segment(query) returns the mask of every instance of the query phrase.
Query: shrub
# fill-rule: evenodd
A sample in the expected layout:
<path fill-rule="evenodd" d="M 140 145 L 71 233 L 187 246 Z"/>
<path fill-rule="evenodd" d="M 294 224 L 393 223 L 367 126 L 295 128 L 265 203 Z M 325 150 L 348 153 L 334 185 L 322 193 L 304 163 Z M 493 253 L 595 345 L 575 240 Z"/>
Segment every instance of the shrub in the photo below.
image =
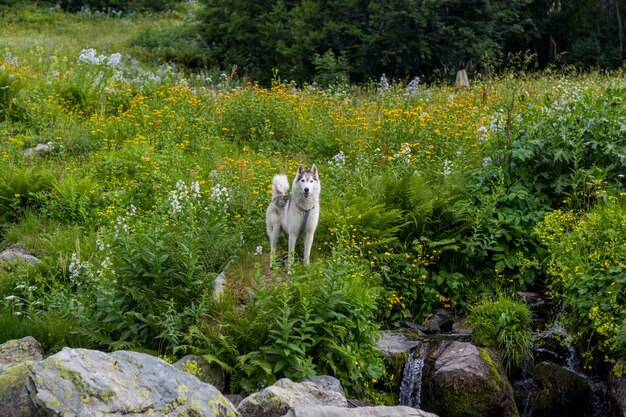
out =
<path fill-rule="evenodd" d="M 97 253 L 74 253 L 69 268 L 69 288 L 61 286 L 49 292 L 48 303 L 65 315 L 75 319 L 81 333 L 89 337 L 92 342 L 113 349 L 135 347 L 170 353 L 178 344 L 186 329 L 200 319 L 206 297 L 210 295 L 213 285 L 212 277 L 233 257 L 234 240 L 238 238 L 230 231 L 219 206 L 207 204 L 200 191 L 200 183 L 194 182 L 189 186 L 180 180 L 175 189 L 151 210 L 142 214 L 131 204 L 126 212 L 118 215 L 113 223 L 101 230 L 97 242 Z"/>
<path fill-rule="evenodd" d="M 501 295 L 494 300 L 485 301 L 471 308 L 468 320 L 473 327 L 472 340 L 479 345 L 496 348 L 501 352 L 503 364 L 506 372 L 510 375 L 521 367 L 525 359 L 531 358 L 531 321 L 532 315 L 530 309 L 526 304 Z"/>
<path fill-rule="evenodd" d="M 560 207 L 565 203 L 575 207 L 582 207 L 597 196 L 593 182 L 607 180 L 610 186 L 618 186 L 619 176 L 626 167 L 626 161 L 623 156 L 626 140 L 622 133 L 625 89 L 609 89 L 599 93 L 593 90 L 573 87 L 567 89 L 559 96 L 536 99 L 528 103 L 515 121 L 511 120 L 510 145 L 499 142 L 501 148 L 506 150 L 504 156 L 506 173 L 512 178 L 518 178 L 546 197 L 552 207 Z"/>
<path fill-rule="evenodd" d="M 238 307 L 229 301 L 216 301 L 211 309 L 210 318 L 206 325 L 193 331 L 188 340 L 209 360 L 217 363 L 230 375 L 231 391 L 253 391 L 282 377 L 299 379 L 317 374 L 335 375 L 349 391 L 358 393 L 366 390 L 372 378 L 378 378 L 382 371 L 381 358 L 374 342 L 379 338 L 378 328 L 374 320 L 378 287 L 368 280 L 364 268 L 338 253 L 335 258 L 305 270 L 298 270 L 285 282 L 278 275 L 272 279 L 259 275 L 255 288 L 250 289 L 249 303 Z"/>
<path fill-rule="evenodd" d="M 579 347 L 583 353 L 583 357 L 589 362 L 598 354 L 603 355 L 604 360 L 619 367 L 626 363 L 626 356 L 623 349 L 625 335 L 624 324 L 626 317 L 626 309 L 624 301 L 626 282 L 626 201 L 624 193 L 619 197 L 610 197 L 606 202 L 597 204 L 590 212 L 577 214 L 575 212 L 558 210 L 548 215 L 535 231 L 550 253 L 547 266 L 547 271 L 550 294 L 564 306 L 567 312 L 565 318 Z"/>

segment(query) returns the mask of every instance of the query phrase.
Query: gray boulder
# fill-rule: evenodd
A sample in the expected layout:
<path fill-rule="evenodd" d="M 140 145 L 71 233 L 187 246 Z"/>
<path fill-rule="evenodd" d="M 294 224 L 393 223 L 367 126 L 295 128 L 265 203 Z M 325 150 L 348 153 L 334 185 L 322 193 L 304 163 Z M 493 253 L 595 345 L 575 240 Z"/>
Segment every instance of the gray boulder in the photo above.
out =
<path fill-rule="evenodd" d="M 109 354 L 93 350 L 64 348 L 62 351 L 42 361 L 31 364 L 30 378 L 32 382 L 31 397 L 40 414 L 32 415 L 59 416 L 119 416 L 138 417 L 143 415 L 170 417 L 185 415 L 197 417 L 206 416 L 238 416 L 236 409 L 217 389 L 200 381 L 196 377 L 176 369 L 160 359 L 138 352 L 119 351 Z"/>
<path fill-rule="evenodd" d="M 1 345 L 0 346 L 0 365 L 13 365 L 22 363 L 28 361 L 38 361 L 43 359 L 43 348 L 35 339 L 30 336 L 28 336 L 21 339 L 9 341 Z"/>
<path fill-rule="evenodd" d="M 30 372 L 31 366 L 34 362 L 42 359 L 43 350 L 41 346 L 36 340 L 29 336 L 22 339 L 10 341 L 0 345 L 0 416 L 7 417 L 27 417 L 39 415 L 33 405 L 30 396 L 29 390 L 33 388 L 30 379 Z"/>
<path fill-rule="evenodd" d="M 208 362 L 203 356 L 197 355 L 187 355 L 182 358 L 173 364 L 171 365 L 176 369 L 190 373 L 195 376 L 201 381 L 211 385 L 218 389 L 220 392 L 224 393 L 226 388 L 226 382 L 224 373 L 218 365 Z"/>
<path fill-rule="evenodd" d="M 37 144 L 35 147 L 29 148 L 24 151 L 24 156 L 27 157 L 31 157 L 35 156 L 44 157 L 51 152 L 52 148 L 51 144 Z"/>
<path fill-rule="evenodd" d="M 430 413 L 410 407 L 402 406 L 383 406 L 369 407 L 347 408 L 328 406 L 306 406 L 293 409 L 286 413 L 283 417 L 438 417 L 434 414 Z"/>
<path fill-rule="evenodd" d="M 278 381 L 273 385 L 266 388 L 243 399 L 238 406 L 238 410 L 243 417 L 281 417 L 291 409 L 304 406 L 326 406 L 347 407 L 348 404 L 339 381 L 332 377 L 324 376 L 298 382 L 285 378 Z"/>
<path fill-rule="evenodd" d="M 34 256 L 19 248 L 11 248 L 0 252 L 0 261 L 7 263 L 17 262 L 15 261 L 22 262 L 31 264 L 35 264 L 40 260 Z M 0 263 L 6 271 L 8 269 L 0 262 Z"/>
<path fill-rule="evenodd" d="M 452 342 L 442 341 L 439 345 L 434 345 L 425 363 L 421 395 L 421 408 L 448 417 L 506 417 L 518 415 L 512 388 L 497 362 L 489 351 L 466 342 Z"/>
<path fill-rule="evenodd" d="M 392 357 L 396 355 L 402 355 L 406 359 L 411 351 L 418 345 L 417 341 L 411 338 L 402 332 L 394 331 L 383 331 L 380 338 L 377 343 L 378 348 L 380 349 L 384 357 Z"/>

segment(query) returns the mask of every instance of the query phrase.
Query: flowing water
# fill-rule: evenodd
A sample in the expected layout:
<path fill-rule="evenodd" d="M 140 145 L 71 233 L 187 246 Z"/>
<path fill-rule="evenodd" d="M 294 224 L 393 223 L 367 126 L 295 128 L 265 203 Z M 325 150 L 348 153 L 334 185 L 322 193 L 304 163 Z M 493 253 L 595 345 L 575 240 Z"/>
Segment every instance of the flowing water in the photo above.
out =
<path fill-rule="evenodd" d="M 417 351 L 413 351 L 409 356 L 404 368 L 403 377 L 400 388 L 399 402 L 400 404 L 418 409 L 420 408 L 421 398 L 422 374 L 425 361 L 416 354 Z"/>
<path fill-rule="evenodd" d="M 572 337 L 559 322 L 558 318 L 547 330 L 533 335 L 534 342 L 549 338 L 556 338 L 562 342 L 558 352 L 536 346 L 532 348 L 534 356 L 540 360 L 547 360 L 555 363 L 583 377 L 587 382 L 590 394 L 584 410 L 581 410 L 581 417 L 615 417 L 609 403 L 607 383 L 601 379 L 589 376 L 581 369 L 576 351 L 572 341 Z M 520 417 L 532 417 L 532 411 L 533 401 L 538 392 L 538 388 L 532 378 L 533 360 L 527 360 L 524 364 L 520 380 L 513 382 Z"/>

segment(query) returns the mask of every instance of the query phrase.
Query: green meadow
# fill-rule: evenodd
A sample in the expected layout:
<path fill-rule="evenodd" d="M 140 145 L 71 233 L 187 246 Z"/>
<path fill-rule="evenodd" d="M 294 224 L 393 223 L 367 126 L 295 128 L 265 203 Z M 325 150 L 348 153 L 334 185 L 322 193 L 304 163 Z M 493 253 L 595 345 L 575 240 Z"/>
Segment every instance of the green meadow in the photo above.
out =
<path fill-rule="evenodd" d="M 561 318 L 582 353 L 587 370 L 611 369 L 620 376 L 626 357 L 626 77 L 622 71 L 581 73 L 566 68 L 538 73 L 513 71 L 473 78 L 469 89 L 456 90 L 448 84 L 388 83 L 381 80 L 326 89 L 283 82 L 276 73 L 271 87 L 265 89 L 237 74 L 237 69 L 194 72 L 157 62 L 136 39 L 152 29 L 185 25 L 185 13 L 141 15 L 125 18 L 85 13 L 71 14 L 26 6 L 0 10 L 0 250 L 20 248 L 40 259 L 36 264 L 4 262 L 0 265 L 0 342 L 33 334 L 51 354 L 63 346 L 140 350 L 172 360 L 188 353 L 201 354 L 224 370 L 233 392 L 250 392 L 281 377 L 300 378 L 317 374 L 334 374 L 350 392 L 381 403 L 384 392 L 397 392 L 398 370 L 386 369 L 375 343 L 381 329 L 400 328 L 405 320 L 423 324 L 437 308 L 446 308 L 492 328 L 478 342 L 504 350 L 509 370 L 519 366 L 526 352 L 512 341 L 528 346 L 528 327 L 502 329 L 494 322 L 527 317 L 527 306 L 513 298 L 518 290 L 545 293 L 568 313 Z M 300 164 L 318 166 L 322 185 L 321 215 L 309 266 L 301 265 L 301 246 L 291 275 L 284 267 L 270 269 L 264 214 L 270 200 L 272 176 L 280 172 L 292 178 Z M 214 294 L 215 278 L 223 272 L 226 279 L 220 294 Z M 280 255 L 286 254 L 286 240 L 281 240 Z"/>

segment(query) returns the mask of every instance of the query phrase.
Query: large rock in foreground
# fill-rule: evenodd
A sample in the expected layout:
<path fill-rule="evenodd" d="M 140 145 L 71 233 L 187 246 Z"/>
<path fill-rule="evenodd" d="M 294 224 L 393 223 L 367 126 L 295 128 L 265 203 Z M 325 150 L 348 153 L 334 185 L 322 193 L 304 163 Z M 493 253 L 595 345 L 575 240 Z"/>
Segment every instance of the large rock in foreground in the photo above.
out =
<path fill-rule="evenodd" d="M 426 361 L 422 390 L 422 397 L 421 408 L 446 417 L 514 417 L 518 415 L 511 385 L 503 374 L 497 363 L 488 351 L 466 342 L 449 342 L 443 341 L 434 352 L 429 355 Z"/>
<path fill-rule="evenodd" d="M 336 378 L 328 376 L 322 376 L 299 382 L 295 382 L 285 378 L 279 380 L 275 384 L 245 398 L 238 406 L 238 410 L 243 417 L 281 417 L 291 409 L 303 406 L 326 406 L 347 407 L 347 401 L 340 383 Z"/>
<path fill-rule="evenodd" d="M 93 350 L 64 348 L 62 351 L 42 361 L 33 363 L 31 371 L 32 390 L 31 397 L 40 410 L 40 415 L 63 416 L 125 416 L 129 417 L 150 416 L 161 416 L 165 417 L 184 416 L 202 417 L 207 416 L 238 416 L 236 409 L 217 389 L 200 381 L 196 377 L 178 370 L 160 359 L 137 352 L 119 351 L 109 354 Z"/>
<path fill-rule="evenodd" d="M 369 407 L 347 408 L 328 406 L 309 406 L 305 407 L 301 407 L 291 410 L 282 417 L 438 417 L 434 414 L 430 413 L 410 407 L 402 406 L 383 406 Z"/>
<path fill-rule="evenodd" d="M 36 410 L 33 406 L 30 396 L 30 391 L 32 388 L 32 383 L 30 379 L 30 370 L 33 363 L 42 359 L 43 355 L 43 348 L 36 340 L 29 336 L 22 339 L 10 341 L 4 344 L 0 345 L 0 416 L 5 417 L 27 417 L 36 416 Z"/>

